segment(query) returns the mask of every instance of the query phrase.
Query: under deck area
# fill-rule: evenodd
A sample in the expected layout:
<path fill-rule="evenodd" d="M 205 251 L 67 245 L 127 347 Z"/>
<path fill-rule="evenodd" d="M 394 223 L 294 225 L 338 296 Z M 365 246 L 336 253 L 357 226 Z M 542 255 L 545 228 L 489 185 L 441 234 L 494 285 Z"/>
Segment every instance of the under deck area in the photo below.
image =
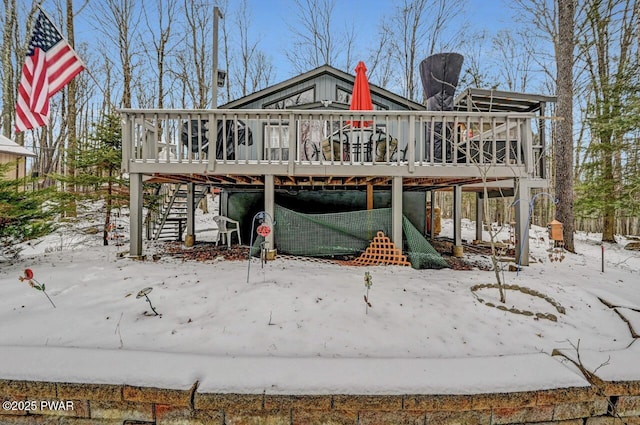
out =
<path fill-rule="evenodd" d="M 194 239 L 194 185 L 209 185 L 224 189 L 258 189 L 264 191 L 264 211 L 273 215 L 275 192 L 279 190 L 302 191 L 358 190 L 367 192 L 367 208 L 373 208 L 373 191 L 390 191 L 392 214 L 392 240 L 402 246 L 402 201 L 404 192 L 416 191 L 433 193 L 438 190 L 452 190 L 454 194 L 454 246 L 461 246 L 461 196 L 463 189 L 481 193 L 502 190 L 516 195 L 516 239 L 522 244 L 516 251 L 525 266 L 528 260 L 527 216 L 531 188 L 545 186 L 543 145 L 532 131 L 539 122 L 533 113 L 500 113 L 409 111 L 244 110 L 123 110 L 123 170 L 131 180 L 131 256 L 142 255 L 143 214 L 142 210 L 143 182 L 187 184 L 188 205 L 186 235 Z M 478 195 L 478 221 L 482 221 L 481 195 Z M 273 233 L 266 238 L 273 247 Z"/>

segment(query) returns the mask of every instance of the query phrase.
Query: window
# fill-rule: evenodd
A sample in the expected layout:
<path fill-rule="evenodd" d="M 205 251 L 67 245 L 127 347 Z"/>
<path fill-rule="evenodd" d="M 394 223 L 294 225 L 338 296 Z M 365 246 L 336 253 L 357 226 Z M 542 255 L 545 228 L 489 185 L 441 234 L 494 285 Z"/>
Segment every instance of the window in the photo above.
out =
<path fill-rule="evenodd" d="M 293 107 L 293 106 L 311 103 L 315 101 L 315 88 L 311 86 L 311 88 L 304 90 L 289 96 L 281 99 L 275 102 L 263 105 L 263 109 L 284 109 Z"/>
<path fill-rule="evenodd" d="M 315 161 L 320 160 L 321 141 L 331 132 L 330 124 L 328 121 L 314 120 L 310 120 L 306 119 L 299 122 L 300 127 L 299 131 L 300 143 L 298 149 L 300 153 L 300 159 L 304 161 Z"/>
<path fill-rule="evenodd" d="M 270 160 L 288 160 L 289 144 L 289 127 L 287 122 L 281 122 L 283 123 L 265 124 L 264 133 L 265 159 Z"/>
<path fill-rule="evenodd" d="M 336 101 L 340 103 L 350 104 L 352 92 L 344 88 L 337 86 L 336 89 Z M 379 104 L 373 101 L 373 110 L 388 110 L 388 106 Z"/>
<path fill-rule="evenodd" d="M 344 89 L 340 87 L 336 87 L 336 101 L 342 103 L 349 104 L 351 99 L 351 92 Z"/>

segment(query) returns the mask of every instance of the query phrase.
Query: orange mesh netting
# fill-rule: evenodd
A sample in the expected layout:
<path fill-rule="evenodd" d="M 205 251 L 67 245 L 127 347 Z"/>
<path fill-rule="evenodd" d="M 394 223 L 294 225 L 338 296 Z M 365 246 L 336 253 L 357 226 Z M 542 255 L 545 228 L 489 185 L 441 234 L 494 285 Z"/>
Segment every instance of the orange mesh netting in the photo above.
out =
<path fill-rule="evenodd" d="M 350 264 L 362 266 L 377 265 L 394 265 L 409 266 L 412 264 L 407 261 L 407 257 L 403 255 L 401 250 L 397 248 L 393 242 L 380 231 L 379 230 L 363 254 L 351 262 Z"/>

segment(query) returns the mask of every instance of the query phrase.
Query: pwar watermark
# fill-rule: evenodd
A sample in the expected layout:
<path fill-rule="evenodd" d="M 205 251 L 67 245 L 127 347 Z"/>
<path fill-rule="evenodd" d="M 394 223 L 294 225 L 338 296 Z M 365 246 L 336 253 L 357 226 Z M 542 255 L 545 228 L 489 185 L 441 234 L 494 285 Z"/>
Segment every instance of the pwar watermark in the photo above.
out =
<path fill-rule="evenodd" d="M 34 411 L 74 411 L 74 402 L 70 400 L 23 400 L 13 401 L 7 400 L 2 403 L 2 409 L 6 411 L 19 411 L 23 412 Z"/>

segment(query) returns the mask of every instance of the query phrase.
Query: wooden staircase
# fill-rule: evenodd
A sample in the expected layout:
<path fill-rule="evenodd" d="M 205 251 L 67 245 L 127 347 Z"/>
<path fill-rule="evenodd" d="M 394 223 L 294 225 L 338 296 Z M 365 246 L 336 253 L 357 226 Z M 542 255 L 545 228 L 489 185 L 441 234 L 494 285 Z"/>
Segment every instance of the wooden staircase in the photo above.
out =
<path fill-rule="evenodd" d="M 147 239 L 152 240 L 173 240 L 182 241 L 184 232 L 186 228 L 187 214 L 187 185 L 178 183 L 174 184 L 166 183 L 160 186 L 156 193 L 159 198 L 158 206 L 156 210 L 149 210 L 147 217 Z M 194 191 L 194 202 L 197 207 L 200 200 L 205 196 L 210 186 L 202 185 L 196 185 Z"/>

